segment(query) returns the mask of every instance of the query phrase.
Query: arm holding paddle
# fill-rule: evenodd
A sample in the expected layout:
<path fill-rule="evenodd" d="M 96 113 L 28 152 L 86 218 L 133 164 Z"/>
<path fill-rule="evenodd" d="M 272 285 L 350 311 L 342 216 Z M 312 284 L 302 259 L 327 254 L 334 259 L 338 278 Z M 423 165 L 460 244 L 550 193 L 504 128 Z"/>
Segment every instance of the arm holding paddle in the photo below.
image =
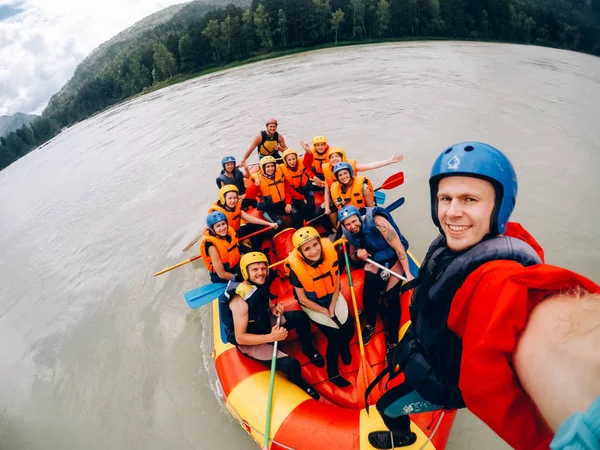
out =
<path fill-rule="evenodd" d="M 330 201 L 331 197 L 329 187 L 327 183 L 323 183 L 324 187 L 324 192 L 323 203 L 324 213 L 326 214 L 330 214 L 331 212 L 331 208 Z M 317 178 L 320 182 L 321 180 Z"/>
<path fill-rule="evenodd" d="M 363 195 L 366 207 L 374 207 L 375 205 L 374 195 L 374 191 L 371 189 L 369 184 L 365 183 L 363 187 Z"/>
<path fill-rule="evenodd" d="M 242 210 L 241 213 L 241 218 L 247 222 L 249 223 L 267 226 L 267 227 L 271 227 L 273 229 L 277 229 L 278 225 L 275 223 L 264 220 L 253 216 L 249 214 Z M 242 238 L 245 239 L 247 238 Z"/>
<path fill-rule="evenodd" d="M 238 167 L 241 168 L 245 168 L 246 166 L 246 162 L 249 157 L 262 141 L 262 135 L 258 134 L 253 140 L 250 145 L 248 149 L 244 155 Z"/>
<path fill-rule="evenodd" d="M 234 325 L 235 339 L 239 345 L 257 345 L 280 341 L 286 339 L 288 332 L 284 327 L 281 327 L 277 324 L 274 326 L 269 334 L 257 334 L 247 333 L 248 319 L 248 304 L 238 295 L 234 295 L 229 305 L 232 312 Z"/>
<path fill-rule="evenodd" d="M 394 250 L 408 280 L 414 279 L 410 271 L 408 257 L 400 239 L 397 233 L 389 222 L 383 216 L 376 216 L 374 220 L 376 226 L 384 238 Z"/>
<path fill-rule="evenodd" d="M 387 166 L 392 164 L 397 163 L 403 160 L 403 154 L 394 153 L 392 157 L 388 159 L 384 160 L 374 161 L 365 164 L 357 163 L 356 166 L 357 171 L 362 172 L 379 168 Z"/>

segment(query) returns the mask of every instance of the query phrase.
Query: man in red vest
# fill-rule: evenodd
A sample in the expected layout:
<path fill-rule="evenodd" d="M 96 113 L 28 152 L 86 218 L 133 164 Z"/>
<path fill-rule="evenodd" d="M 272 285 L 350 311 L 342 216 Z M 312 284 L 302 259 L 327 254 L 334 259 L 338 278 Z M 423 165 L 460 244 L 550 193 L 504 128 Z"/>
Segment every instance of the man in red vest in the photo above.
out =
<path fill-rule="evenodd" d="M 492 146 L 478 142 L 464 142 L 445 149 L 435 161 L 430 175 L 431 215 L 441 234 L 432 243 L 415 280 L 406 284 L 404 289 L 414 288 L 410 309 L 411 324 L 393 354 L 389 369 L 393 377 L 401 367 L 406 381 L 383 394 L 376 407 L 390 431 L 371 432 L 368 439 L 375 448 L 391 448 L 389 444 L 408 445 L 416 440 L 406 413 L 437 409 L 468 408 L 516 450 L 546 450 L 558 431 L 551 448 L 600 448 L 597 435 L 599 430 L 600 354 L 598 347 L 600 340 L 600 287 L 589 279 L 568 270 L 545 264 L 542 248 L 522 226 L 508 221 L 516 203 L 517 179 L 513 166 L 504 154 Z M 569 447 L 568 443 L 579 431 L 589 446 Z"/>

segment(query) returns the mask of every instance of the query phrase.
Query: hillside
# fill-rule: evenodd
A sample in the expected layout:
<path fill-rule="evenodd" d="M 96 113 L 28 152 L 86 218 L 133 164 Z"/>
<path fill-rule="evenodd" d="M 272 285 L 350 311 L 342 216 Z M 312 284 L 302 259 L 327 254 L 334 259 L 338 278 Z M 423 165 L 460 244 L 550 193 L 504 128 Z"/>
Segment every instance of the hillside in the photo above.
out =
<path fill-rule="evenodd" d="M 13 115 L 6 115 L 0 116 L 0 136 L 4 136 L 11 132 L 16 130 L 24 125 L 28 125 L 35 119 L 40 117 L 36 115 L 20 113 L 17 113 Z"/>
<path fill-rule="evenodd" d="M 195 1 L 169 6 L 137 22 L 132 26 L 122 31 L 92 51 L 77 67 L 72 78 L 51 99 L 49 103 L 50 109 L 58 107 L 63 103 L 68 102 L 69 97 L 73 96 L 88 82 L 104 71 L 114 58 L 130 45 L 135 45 L 136 41 L 144 39 L 152 39 L 155 32 L 162 25 L 169 23 L 168 28 L 184 27 L 189 21 L 198 20 L 209 11 L 224 5 L 232 3 L 241 5 L 250 3 L 247 1 L 239 0 L 235 1 L 225 0 L 195 0 Z"/>

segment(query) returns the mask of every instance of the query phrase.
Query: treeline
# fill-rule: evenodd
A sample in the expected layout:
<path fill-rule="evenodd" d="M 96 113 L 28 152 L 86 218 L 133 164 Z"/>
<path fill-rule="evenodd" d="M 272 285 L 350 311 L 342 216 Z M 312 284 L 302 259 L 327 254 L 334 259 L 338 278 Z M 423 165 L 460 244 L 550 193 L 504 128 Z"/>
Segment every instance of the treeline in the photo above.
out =
<path fill-rule="evenodd" d="M 0 140 L 0 169 L 53 136 L 64 127 L 87 118 L 96 112 L 180 74 L 189 74 L 274 51 L 310 47 L 344 41 L 369 41 L 374 39 L 444 37 L 448 38 L 490 40 L 542 45 L 575 50 L 600 55 L 600 0 L 306 0 L 253 0 L 249 8 L 231 5 L 206 12 L 206 5 L 191 4 L 185 7 L 171 20 L 128 42 L 116 44 L 109 49 L 106 62 L 98 73 L 74 92 L 53 98 L 40 119 Z"/>

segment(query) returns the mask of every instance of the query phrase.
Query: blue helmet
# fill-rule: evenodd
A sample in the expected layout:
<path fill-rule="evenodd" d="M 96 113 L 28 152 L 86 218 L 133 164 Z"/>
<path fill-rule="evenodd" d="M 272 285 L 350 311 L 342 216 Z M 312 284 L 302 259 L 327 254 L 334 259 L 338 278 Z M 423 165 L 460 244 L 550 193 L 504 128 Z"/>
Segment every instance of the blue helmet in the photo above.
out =
<path fill-rule="evenodd" d="M 359 220 L 361 220 L 361 216 L 359 210 L 353 205 L 347 205 L 338 211 L 338 215 L 337 216 L 339 221 L 343 226 L 343 221 L 354 215 L 358 216 Z"/>
<path fill-rule="evenodd" d="M 206 222 L 208 227 L 212 230 L 214 225 L 219 222 L 224 220 L 227 221 L 227 217 L 223 212 L 219 211 L 212 211 L 207 217 Z"/>
<path fill-rule="evenodd" d="M 221 163 L 224 169 L 224 165 L 227 163 L 233 162 L 235 165 L 236 161 L 235 157 L 231 156 L 224 156 L 221 161 Z"/>
<path fill-rule="evenodd" d="M 515 207 L 518 188 L 517 176 L 511 163 L 501 151 L 487 144 L 479 142 L 463 142 L 454 145 L 443 151 L 433 164 L 429 180 L 430 188 L 431 212 L 433 223 L 441 229 L 438 217 L 438 209 L 437 194 L 439 182 L 444 177 L 457 175 L 475 177 L 491 182 L 496 192 L 496 200 L 491 219 L 490 228 L 492 234 L 501 234 L 505 232 L 507 222 Z"/>
<path fill-rule="evenodd" d="M 344 161 L 337 164 L 333 167 L 333 173 L 337 180 L 337 174 L 342 170 L 348 170 L 350 174 L 350 177 L 353 178 L 354 174 L 352 166 L 350 163 Z"/>

